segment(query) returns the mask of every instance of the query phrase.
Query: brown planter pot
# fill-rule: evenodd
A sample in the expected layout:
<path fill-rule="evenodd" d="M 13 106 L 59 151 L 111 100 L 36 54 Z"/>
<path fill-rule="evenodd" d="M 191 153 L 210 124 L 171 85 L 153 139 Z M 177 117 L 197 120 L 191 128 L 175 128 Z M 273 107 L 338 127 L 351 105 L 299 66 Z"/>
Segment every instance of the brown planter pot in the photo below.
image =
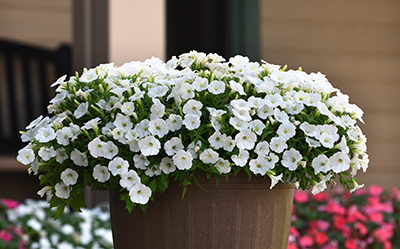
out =
<path fill-rule="evenodd" d="M 145 214 L 140 208 L 135 208 L 130 215 L 125 208 L 125 202 L 119 201 L 117 195 L 110 193 L 110 202 L 112 229 L 115 249 L 147 248 L 156 249 L 166 248 L 177 249 L 184 248 L 203 249 L 248 249 L 252 248 L 283 249 L 287 248 L 291 219 L 293 200 L 294 184 L 278 184 L 270 191 L 270 180 L 253 176 L 249 183 L 247 174 L 243 173 L 229 178 L 229 182 L 222 181 L 216 188 L 214 179 L 207 180 L 206 178 L 199 179 L 200 184 L 206 189 L 205 191 L 194 185 L 189 186 L 185 198 L 181 202 L 182 188 L 176 184 L 171 184 L 165 193 L 155 195 L 155 201 L 151 201 Z"/>

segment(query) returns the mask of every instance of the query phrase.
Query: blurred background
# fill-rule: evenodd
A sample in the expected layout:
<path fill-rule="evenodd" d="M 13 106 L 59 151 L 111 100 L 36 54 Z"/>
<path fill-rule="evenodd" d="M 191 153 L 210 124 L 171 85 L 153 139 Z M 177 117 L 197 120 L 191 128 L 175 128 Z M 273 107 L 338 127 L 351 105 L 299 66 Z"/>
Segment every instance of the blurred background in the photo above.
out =
<path fill-rule="evenodd" d="M 172 56 L 193 50 L 218 53 L 227 58 L 239 54 L 247 56 L 254 61 L 264 60 L 273 64 L 288 65 L 292 70 L 301 67 L 307 72 L 323 72 L 332 84 L 350 96 L 350 101 L 364 110 L 365 124 L 359 124 L 368 138 L 368 152 L 371 160 L 367 173 L 358 173 L 357 178 L 366 185 L 377 184 L 389 189 L 394 186 L 400 188 L 400 168 L 397 160 L 400 153 L 400 107 L 397 103 L 400 92 L 400 0 L 342 0 L 330 1 L 308 0 L 209 0 L 195 1 L 173 0 L 35 0 L 0 0 L 0 197 L 21 200 L 28 198 L 38 198 L 36 193 L 39 188 L 37 177 L 29 177 L 25 166 L 17 162 L 15 158 L 18 150 L 23 146 L 19 141 L 19 131 L 40 114 L 45 114 L 48 101 L 54 94 L 49 86 L 60 76 L 66 74 L 73 75 L 75 71 L 81 72 L 84 67 L 94 67 L 101 63 L 114 62 L 118 66 L 133 60 L 144 60 L 153 56 L 166 60 Z M 94 203 L 105 197 L 92 194 L 88 198 Z"/>

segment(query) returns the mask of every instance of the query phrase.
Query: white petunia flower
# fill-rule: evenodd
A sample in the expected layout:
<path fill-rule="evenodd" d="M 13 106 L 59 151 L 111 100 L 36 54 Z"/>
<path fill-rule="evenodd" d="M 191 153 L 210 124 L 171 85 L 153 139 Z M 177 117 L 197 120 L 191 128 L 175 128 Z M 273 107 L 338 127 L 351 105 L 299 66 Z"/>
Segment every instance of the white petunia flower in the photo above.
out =
<path fill-rule="evenodd" d="M 118 127 L 115 127 L 110 133 L 114 139 L 119 141 L 120 142 L 124 144 L 126 144 L 126 140 L 125 135 L 126 134 L 124 130 Z"/>
<path fill-rule="evenodd" d="M 261 134 L 262 136 L 263 131 L 265 128 L 266 127 L 264 123 L 258 119 L 254 120 L 250 122 L 249 121 L 249 126 L 250 130 L 254 132 L 255 133 L 260 136 Z"/>
<path fill-rule="evenodd" d="M 94 138 L 92 141 L 88 143 L 88 148 L 91 155 L 96 158 L 101 157 L 103 157 L 105 154 L 104 147 L 106 143 L 102 141 L 101 141 L 99 137 Z"/>
<path fill-rule="evenodd" d="M 51 159 L 51 158 L 56 156 L 57 154 L 53 147 L 54 146 L 49 147 L 51 148 L 41 147 L 38 153 L 39 156 L 45 161 L 47 161 Z"/>
<path fill-rule="evenodd" d="M 129 117 L 118 113 L 114 122 L 112 123 L 116 126 L 115 127 L 119 128 L 125 132 L 126 132 L 132 129 L 133 125 Z"/>
<path fill-rule="evenodd" d="M 250 110 L 253 106 L 253 104 L 242 99 L 237 99 L 239 100 L 232 100 L 230 103 L 230 104 L 234 109 L 250 111 Z"/>
<path fill-rule="evenodd" d="M 157 176 L 161 175 L 162 170 L 160 169 L 159 165 L 155 165 L 157 164 L 154 165 L 150 167 L 145 171 L 145 175 L 149 176 L 150 177 Z"/>
<path fill-rule="evenodd" d="M 192 83 L 195 89 L 199 92 L 207 89 L 208 85 L 208 79 L 206 78 L 198 77 L 192 82 L 194 83 Z"/>
<path fill-rule="evenodd" d="M 203 105 L 201 102 L 191 99 L 183 106 L 183 110 L 182 108 L 184 114 L 192 114 L 200 116 L 202 115 L 201 110 L 201 109 Z"/>
<path fill-rule="evenodd" d="M 145 156 L 140 154 L 141 155 L 137 155 L 137 154 L 133 157 L 134 165 L 135 167 L 139 169 L 146 170 L 148 165 L 150 164 L 150 162 Z"/>
<path fill-rule="evenodd" d="M 346 138 L 343 134 L 341 141 L 333 147 L 333 148 L 341 150 L 342 152 L 348 154 L 349 152 L 349 146 L 348 148 Z"/>
<path fill-rule="evenodd" d="M 249 123 L 240 119 L 237 117 L 231 117 L 229 120 L 229 124 L 233 126 L 235 129 L 240 131 L 246 129 L 250 128 L 249 127 Z"/>
<path fill-rule="evenodd" d="M 246 150 L 240 149 L 239 151 L 239 155 L 232 155 L 231 158 L 235 165 L 242 167 L 246 165 L 248 161 L 249 157 L 249 152 Z"/>
<path fill-rule="evenodd" d="M 64 148 L 59 148 L 55 150 L 56 152 L 56 161 L 61 164 L 65 160 L 69 158 L 69 157 Z"/>
<path fill-rule="evenodd" d="M 55 195 L 59 198 L 64 199 L 68 199 L 70 197 L 70 193 L 71 189 L 70 186 L 68 186 L 63 183 L 57 183 L 55 186 Z"/>
<path fill-rule="evenodd" d="M 271 169 L 271 163 L 263 158 L 264 157 L 257 157 L 259 158 L 250 160 L 249 165 L 249 169 L 255 174 L 259 174 L 263 176 L 265 175 L 267 171 Z"/>
<path fill-rule="evenodd" d="M 141 122 L 136 125 L 134 129 L 140 139 L 141 138 L 145 137 L 151 134 L 148 129 L 149 129 L 149 125 L 150 121 L 147 119 L 143 119 Z"/>
<path fill-rule="evenodd" d="M 78 173 L 74 170 L 70 168 L 67 168 L 61 173 L 60 177 L 64 184 L 68 186 L 76 184 L 77 180 L 79 176 Z"/>
<path fill-rule="evenodd" d="M 195 94 L 195 89 L 193 85 L 191 84 L 186 83 L 182 83 L 180 86 L 179 90 L 178 95 L 179 96 L 183 99 L 190 99 L 194 98 Z"/>
<path fill-rule="evenodd" d="M 184 170 L 189 169 L 192 167 L 192 163 L 193 157 L 191 153 L 183 150 L 179 150 L 173 157 L 173 161 L 176 166 L 179 170 Z"/>
<path fill-rule="evenodd" d="M 97 164 L 93 169 L 93 178 L 98 181 L 102 183 L 108 181 L 110 177 L 110 173 L 108 169 L 108 167 Z"/>
<path fill-rule="evenodd" d="M 164 157 L 161 161 L 160 165 L 160 169 L 166 174 L 168 174 L 174 172 L 176 169 L 176 167 L 173 162 L 172 158 L 166 157 Z"/>
<path fill-rule="evenodd" d="M 177 152 L 184 149 L 184 147 L 180 138 L 176 137 L 172 137 L 171 139 L 164 143 L 164 149 L 167 155 L 171 156 L 173 155 Z"/>
<path fill-rule="evenodd" d="M 335 173 L 338 173 L 343 172 L 349 169 L 351 161 L 348 155 L 340 151 L 336 153 L 329 158 L 329 164 L 331 165 L 332 169 Z"/>
<path fill-rule="evenodd" d="M 318 142 L 318 141 L 308 137 L 306 137 L 306 141 L 309 146 L 312 147 L 318 147 L 322 145 Z"/>
<path fill-rule="evenodd" d="M 286 149 L 287 149 L 288 145 L 286 144 L 286 140 L 284 138 L 278 137 L 273 137 L 270 142 L 270 149 L 275 152 L 277 153 L 281 153 L 282 152 Z"/>
<path fill-rule="evenodd" d="M 96 69 L 92 68 L 93 69 L 89 69 L 89 70 L 84 72 L 79 79 L 80 82 L 83 82 L 88 83 L 97 79 L 98 77 L 98 75 L 96 73 Z"/>
<path fill-rule="evenodd" d="M 78 119 L 84 116 L 88 111 L 89 103 L 87 102 L 83 103 L 81 103 L 74 112 L 74 116 Z"/>
<path fill-rule="evenodd" d="M 292 171 L 296 170 L 301 159 L 302 159 L 302 154 L 301 156 L 300 152 L 293 148 L 289 149 L 291 150 L 286 150 L 283 154 L 281 164 L 285 167 Z"/>
<path fill-rule="evenodd" d="M 275 108 L 274 111 L 274 115 L 275 119 L 282 123 L 287 123 L 291 122 L 289 120 L 289 116 L 285 111 L 281 111 L 277 108 Z"/>
<path fill-rule="evenodd" d="M 213 148 L 218 149 L 222 148 L 224 145 L 226 135 L 219 132 L 220 131 L 215 131 L 208 139 L 208 140 Z"/>
<path fill-rule="evenodd" d="M 278 93 L 274 93 L 276 94 L 269 94 L 265 96 L 264 100 L 264 104 L 267 106 L 272 107 L 276 107 L 282 104 L 283 104 L 283 100 L 282 96 Z"/>
<path fill-rule="evenodd" d="M 51 141 L 56 138 L 56 134 L 53 129 L 54 128 L 48 127 L 43 127 L 39 129 L 38 132 L 35 137 L 38 141 L 42 143 L 46 143 L 50 141 Z"/>
<path fill-rule="evenodd" d="M 266 156 L 269 152 L 269 143 L 267 141 L 263 141 L 257 144 L 255 150 L 253 151 L 259 155 L 260 156 L 264 156 L 262 155 Z"/>
<path fill-rule="evenodd" d="M 134 186 L 139 183 L 140 183 L 140 179 L 141 180 L 136 171 L 132 170 L 130 170 L 125 173 L 121 174 L 121 178 L 119 182 L 120 186 L 127 189 L 128 191 Z"/>
<path fill-rule="evenodd" d="M 315 125 L 312 125 L 307 122 L 304 122 L 299 126 L 302 131 L 308 136 L 315 136 L 312 134 L 314 134 L 316 127 Z"/>
<path fill-rule="evenodd" d="M 149 127 L 148 129 L 151 135 L 152 134 L 153 136 L 157 136 L 160 138 L 164 137 L 167 133 L 168 135 L 169 129 L 167 123 L 162 119 L 154 119 L 156 120 L 151 120 L 149 123 Z"/>
<path fill-rule="evenodd" d="M 33 150 L 25 147 L 25 148 L 22 149 L 18 151 L 18 153 L 17 160 L 22 163 L 22 164 L 27 165 L 31 163 L 35 160 L 35 155 Z"/>
<path fill-rule="evenodd" d="M 278 182 L 282 180 L 283 174 L 281 174 L 277 176 L 276 177 L 274 173 L 269 173 L 273 171 L 267 171 L 267 175 L 269 176 L 271 180 L 271 184 L 270 189 L 272 189 Z"/>
<path fill-rule="evenodd" d="M 186 114 L 184 117 L 184 121 L 183 119 L 182 123 L 188 130 L 192 130 L 197 129 L 200 125 L 201 124 L 200 120 L 200 116 L 196 114 Z"/>
<path fill-rule="evenodd" d="M 101 121 L 101 118 L 97 117 L 98 118 L 94 118 L 85 123 L 83 127 L 82 125 L 82 128 L 87 130 L 94 129 L 98 129 L 98 125 Z"/>
<path fill-rule="evenodd" d="M 253 148 L 257 139 L 256 134 L 251 131 L 247 129 L 243 129 L 245 130 L 241 130 L 235 137 L 236 146 L 240 149 L 247 149 L 249 150 Z"/>
<path fill-rule="evenodd" d="M 139 141 L 138 145 L 139 145 L 140 150 L 144 156 L 158 155 L 156 154 L 158 154 L 161 147 L 161 143 L 153 136 L 147 136 Z"/>
<path fill-rule="evenodd" d="M 252 118 L 251 118 L 249 110 L 242 109 L 238 109 L 234 108 L 232 110 L 233 115 L 243 121 L 247 122 L 252 120 Z"/>
<path fill-rule="evenodd" d="M 236 146 L 236 142 L 233 138 L 229 136 L 225 136 L 224 139 L 224 143 L 223 148 L 226 152 L 227 151 L 231 152 L 234 148 Z"/>
<path fill-rule="evenodd" d="M 207 164 L 209 163 L 213 164 L 217 162 L 219 158 L 219 154 L 218 153 L 211 149 L 206 149 L 200 154 L 199 158 L 202 162 Z"/>
<path fill-rule="evenodd" d="M 146 204 L 151 196 L 152 193 L 150 188 L 143 184 L 139 183 L 132 187 L 129 192 L 130 200 L 134 203 L 142 204 Z"/>
<path fill-rule="evenodd" d="M 278 136 L 283 138 L 286 140 L 288 140 L 293 137 L 296 133 L 296 128 L 292 123 L 288 122 L 283 122 L 279 127 L 277 131 Z"/>
<path fill-rule="evenodd" d="M 323 191 L 327 188 L 326 184 L 327 180 L 328 182 L 332 176 L 333 175 L 329 174 L 326 176 L 321 177 L 321 181 L 314 185 L 311 192 L 314 196 L 315 195 Z"/>
<path fill-rule="evenodd" d="M 173 131 L 180 130 L 182 126 L 182 117 L 178 115 L 174 114 L 170 114 L 170 115 L 166 121 L 166 123 L 168 126 L 169 130 L 173 132 Z"/>
<path fill-rule="evenodd" d="M 108 159 L 112 159 L 118 154 L 119 150 L 117 146 L 111 141 L 107 141 L 103 146 L 103 150 L 104 154 L 103 157 Z"/>
<path fill-rule="evenodd" d="M 263 105 L 257 109 L 257 115 L 262 119 L 266 119 L 270 116 L 274 114 L 274 109 L 272 107 L 265 105 Z"/>
<path fill-rule="evenodd" d="M 217 162 L 216 161 L 215 166 L 220 173 L 222 174 L 226 174 L 230 172 L 231 171 L 231 167 L 229 161 L 221 158 L 219 158 Z"/>
<path fill-rule="evenodd" d="M 324 147 L 329 148 L 333 148 L 334 144 L 334 140 L 335 141 L 333 137 L 327 133 L 322 133 L 321 137 L 320 135 L 319 137 L 319 141 Z"/>
<path fill-rule="evenodd" d="M 56 135 L 57 143 L 64 146 L 69 145 L 69 138 L 70 138 L 74 135 L 69 127 L 63 127 L 63 128 L 56 131 Z"/>
<path fill-rule="evenodd" d="M 160 118 L 164 116 L 165 108 L 165 106 L 161 103 L 159 99 L 153 99 L 153 104 L 150 109 L 150 119 L 153 120 Z"/>
<path fill-rule="evenodd" d="M 168 92 L 169 88 L 166 86 L 156 86 L 152 88 L 148 91 L 148 96 L 151 98 L 155 98 L 162 97 Z"/>
<path fill-rule="evenodd" d="M 108 167 L 108 168 L 112 175 L 116 176 L 117 175 L 121 175 L 127 172 L 128 172 L 129 164 L 129 162 L 125 160 L 120 157 L 117 157 L 113 159 L 113 160 L 109 162 Z"/>
<path fill-rule="evenodd" d="M 331 168 L 329 164 L 329 160 L 327 156 L 323 154 L 322 154 L 317 157 L 313 159 L 312 164 L 313 169 L 314 167 L 315 173 L 316 174 L 320 173 L 318 172 L 323 172 L 327 173 Z"/>
<path fill-rule="evenodd" d="M 229 84 L 232 90 L 237 92 L 241 95 L 246 95 L 246 93 L 244 91 L 243 86 L 239 83 L 236 82 L 232 80 L 228 82 L 230 83 Z"/>
<path fill-rule="evenodd" d="M 88 162 L 86 154 L 85 154 L 81 152 L 75 148 L 71 153 L 70 159 L 78 166 L 84 166 L 84 167 L 88 166 Z"/>
<path fill-rule="evenodd" d="M 215 95 L 223 93 L 225 90 L 225 83 L 222 81 L 211 81 L 207 88 L 209 92 Z"/>
<path fill-rule="evenodd" d="M 121 107 L 121 112 L 125 114 L 127 116 L 129 116 L 133 114 L 135 109 L 135 106 L 133 102 L 125 102 Z"/>

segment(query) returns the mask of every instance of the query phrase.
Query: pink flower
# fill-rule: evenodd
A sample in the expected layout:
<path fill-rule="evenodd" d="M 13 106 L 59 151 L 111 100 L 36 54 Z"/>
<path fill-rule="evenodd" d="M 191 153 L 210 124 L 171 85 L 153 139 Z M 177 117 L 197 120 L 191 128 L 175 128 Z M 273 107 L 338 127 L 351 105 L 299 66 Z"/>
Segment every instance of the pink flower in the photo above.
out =
<path fill-rule="evenodd" d="M 327 205 L 326 205 L 319 207 L 319 211 L 324 211 L 331 214 L 335 214 L 344 215 L 346 213 L 346 209 L 341 205 L 337 202 L 332 200 L 330 200 Z"/>
<path fill-rule="evenodd" d="M 323 232 L 325 232 L 329 229 L 330 225 L 329 222 L 322 220 L 317 220 L 317 225 L 319 229 Z"/>
<path fill-rule="evenodd" d="M 374 230 L 373 235 L 377 238 L 379 242 L 384 243 L 392 238 L 393 234 L 393 225 L 387 223 L 382 225 L 380 225 L 382 226 Z"/>
<path fill-rule="evenodd" d="M 312 199 L 318 202 L 327 201 L 331 199 L 330 195 L 329 194 L 324 192 L 321 192 L 315 195 L 312 195 Z"/>
<path fill-rule="evenodd" d="M 321 246 L 327 243 L 329 239 L 326 233 L 324 233 L 320 232 L 315 235 L 315 241 L 318 246 Z"/>
<path fill-rule="evenodd" d="M 10 242 L 12 239 L 12 235 L 8 232 L 5 230 L 1 230 L 0 233 L 0 239 L 4 240 L 6 242 Z"/>
<path fill-rule="evenodd" d="M 312 237 L 308 235 L 306 235 L 304 236 L 299 238 L 299 244 L 301 248 L 307 248 L 313 246 L 314 242 Z"/>
<path fill-rule="evenodd" d="M 395 187 L 392 188 L 393 198 L 396 200 L 400 200 L 400 193 L 399 189 L 398 189 Z"/>
<path fill-rule="evenodd" d="M 384 218 L 383 214 L 379 213 L 372 213 L 368 215 L 369 220 L 374 222 L 378 224 L 384 223 L 383 222 Z"/>
<path fill-rule="evenodd" d="M 357 206 L 355 205 L 353 205 L 349 207 L 347 217 L 347 221 L 350 222 L 361 221 L 365 221 L 367 220 L 366 216 L 365 216 L 359 211 Z"/>
<path fill-rule="evenodd" d="M 293 244 L 294 243 L 289 243 L 287 249 L 298 249 L 297 245 Z"/>
<path fill-rule="evenodd" d="M 383 188 L 379 186 L 375 185 L 371 185 L 369 189 L 369 191 L 370 195 L 374 196 L 378 196 L 379 195 L 383 192 Z"/>
<path fill-rule="evenodd" d="M 299 237 L 300 234 L 296 228 L 292 227 L 290 229 L 290 234 L 294 235 L 295 237 Z"/>
<path fill-rule="evenodd" d="M 322 248 L 323 249 L 338 249 L 338 242 L 334 240 L 330 241 L 327 245 Z"/>
<path fill-rule="evenodd" d="M 333 218 L 334 224 L 333 224 L 335 229 L 339 230 L 339 231 L 343 230 L 345 225 L 346 225 L 346 221 L 344 217 L 342 216 L 334 216 Z"/>
<path fill-rule="evenodd" d="M 345 244 L 345 248 L 348 249 L 359 249 L 357 239 L 349 239 L 347 240 L 346 240 Z"/>
<path fill-rule="evenodd" d="M 294 194 L 294 202 L 296 202 L 302 204 L 307 202 L 309 198 L 307 193 L 306 193 L 303 191 L 296 191 Z"/>
<path fill-rule="evenodd" d="M 19 203 L 17 201 L 10 199 L 2 199 L 1 201 L 3 202 L 7 209 L 14 209 L 19 206 Z"/>
<path fill-rule="evenodd" d="M 363 223 L 357 222 L 358 223 L 354 223 L 356 224 L 354 225 L 357 230 L 358 230 L 360 235 L 364 236 L 368 233 L 368 229 L 367 228 Z"/>

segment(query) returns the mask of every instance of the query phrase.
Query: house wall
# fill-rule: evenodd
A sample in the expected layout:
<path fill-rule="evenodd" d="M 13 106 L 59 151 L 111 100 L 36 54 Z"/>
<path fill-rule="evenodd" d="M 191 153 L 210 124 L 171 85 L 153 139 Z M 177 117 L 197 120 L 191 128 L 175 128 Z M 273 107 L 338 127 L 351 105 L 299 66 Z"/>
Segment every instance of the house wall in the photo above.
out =
<path fill-rule="evenodd" d="M 371 160 L 368 171 L 357 175 L 361 183 L 372 184 L 378 184 L 390 189 L 393 186 L 400 187 L 400 166 L 398 160 L 400 149 L 400 133 L 398 132 L 400 120 L 400 105 L 397 104 L 400 91 L 400 76 L 399 72 L 400 60 L 400 0 L 356 0 L 352 1 L 344 0 L 329 1 L 307 0 L 302 1 L 288 0 L 261 0 L 261 42 L 262 58 L 270 63 L 283 65 L 287 64 L 289 68 L 296 69 L 301 66 L 307 73 L 320 71 L 325 74 L 332 84 L 350 96 L 350 102 L 356 104 L 365 111 L 364 118 L 365 124 L 359 125 L 367 136 L 368 152 Z"/>
<path fill-rule="evenodd" d="M 0 38 L 4 38 L 50 48 L 55 48 L 62 43 L 72 44 L 72 37 L 71 0 L 34 0 L 0 0 Z"/>

